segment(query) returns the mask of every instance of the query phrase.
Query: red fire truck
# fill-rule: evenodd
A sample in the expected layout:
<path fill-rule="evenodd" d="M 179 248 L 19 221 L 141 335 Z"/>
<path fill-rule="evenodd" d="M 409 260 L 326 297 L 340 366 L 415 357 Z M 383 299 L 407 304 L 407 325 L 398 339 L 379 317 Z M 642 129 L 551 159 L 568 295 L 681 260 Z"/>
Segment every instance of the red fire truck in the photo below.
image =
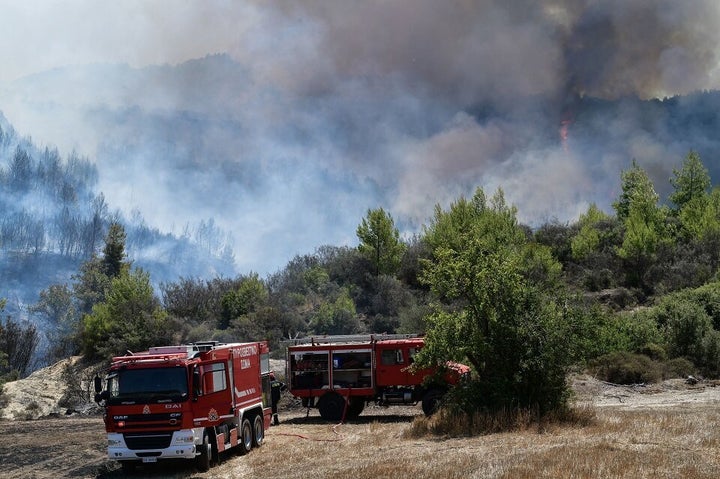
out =
<path fill-rule="evenodd" d="M 178 346 L 153 347 L 146 352 L 113 358 L 105 379 L 106 389 L 102 391 L 102 378 L 95 378 L 96 401 L 104 406 L 109 459 L 119 461 L 124 469 L 131 470 L 139 464 L 156 462 L 161 459 L 174 458 L 194 459 L 199 470 L 205 471 L 219 459 L 219 453 L 234 447 L 240 453 L 245 453 L 262 444 L 266 428 L 270 427 L 270 373 L 269 350 L 267 342 L 222 344 L 211 341 Z"/>
<path fill-rule="evenodd" d="M 441 398 L 451 386 L 457 383 L 471 371 L 467 366 L 449 362 L 446 374 L 439 378 L 435 378 L 436 367 L 414 371 L 410 369 L 415 355 L 424 345 L 424 338 L 408 335 L 363 335 L 358 336 L 326 336 L 292 340 L 287 350 L 287 377 L 289 390 L 293 396 L 300 398 L 305 407 L 317 407 L 322 418 L 333 421 L 359 416 L 367 402 L 373 401 L 380 405 L 407 404 L 421 403 L 425 415 L 433 414 Z"/>

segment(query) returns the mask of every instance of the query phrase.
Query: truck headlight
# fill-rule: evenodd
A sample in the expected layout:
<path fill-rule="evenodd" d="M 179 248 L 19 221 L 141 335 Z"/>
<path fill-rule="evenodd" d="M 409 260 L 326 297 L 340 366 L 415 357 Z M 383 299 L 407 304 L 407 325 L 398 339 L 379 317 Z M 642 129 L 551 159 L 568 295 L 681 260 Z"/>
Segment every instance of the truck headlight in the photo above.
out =
<path fill-rule="evenodd" d="M 186 433 L 181 433 L 176 435 L 174 441 L 177 444 L 193 444 L 195 439 L 193 434 L 192 432 L 188 432 Z"/>

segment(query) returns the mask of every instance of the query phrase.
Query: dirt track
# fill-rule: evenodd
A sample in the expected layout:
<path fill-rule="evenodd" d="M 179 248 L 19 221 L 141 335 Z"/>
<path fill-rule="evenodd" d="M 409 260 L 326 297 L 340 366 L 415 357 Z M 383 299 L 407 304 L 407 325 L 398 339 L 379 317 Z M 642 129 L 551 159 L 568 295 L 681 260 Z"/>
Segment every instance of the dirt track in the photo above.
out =
<path fill-rule="evenodd" d="M 101 417 L 90 418 L 71 417 L 67 418 L 47 419 L 32 421 L 0 421 L 0 473 L 0 477 L 17 479 L 24 478 L 42 479 L 49 478 L 79 478 L 96 477 L 101 467 L 105 462 L 105 436 Z"/>
<path fill-rule="evenodd" d="M 127 477 L 115 462 L 106 460 L 106 439 L 102 417 L 91 417 L 72 416 L 28 421 L 0 421 L 0 479 L 48 479 L 81 478 L 112 479 Z M 206 478 L 244 478 L 244 463 L 251 456 L 241 457 L 229 454 L 207 473 L 199 473 L 190 461 L 162 462 L 145 469 L 140 469 L 129 477 L 148 477 L 157 479 Z M 332 437 L 332 425 L 321 420 L 316 410 L 311 410 L 309 417 L 306 409 L 286 406 L 282 412 L 283 424 L 267 431 L 265 445 L 250 454 L 262 454 L 268 452 L 273 441 L 296 441 L 301 435 L 297 429 L 306 425 L 323 428 Z M 419 407 L 402 407 L 384 408 L 369 406 L 357 422 L 364 425 L 374 421 L 393 423 L 397 422 L 410 424 L 413 418 L 422 413 Z M 254 475 L 252 479 L 258 479 L 263 476 Z"/>

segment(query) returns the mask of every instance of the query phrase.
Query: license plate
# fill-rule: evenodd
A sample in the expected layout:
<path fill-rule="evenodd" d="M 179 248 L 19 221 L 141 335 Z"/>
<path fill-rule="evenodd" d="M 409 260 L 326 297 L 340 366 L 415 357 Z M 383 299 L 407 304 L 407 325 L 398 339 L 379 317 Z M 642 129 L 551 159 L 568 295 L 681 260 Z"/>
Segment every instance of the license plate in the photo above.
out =
<path fill-rule="evenodd" d="M 143 463 L 155 463 L 157 462 L 157 458 L 155 457 L 146 457 L 142 458 L 142 460 Z"/>

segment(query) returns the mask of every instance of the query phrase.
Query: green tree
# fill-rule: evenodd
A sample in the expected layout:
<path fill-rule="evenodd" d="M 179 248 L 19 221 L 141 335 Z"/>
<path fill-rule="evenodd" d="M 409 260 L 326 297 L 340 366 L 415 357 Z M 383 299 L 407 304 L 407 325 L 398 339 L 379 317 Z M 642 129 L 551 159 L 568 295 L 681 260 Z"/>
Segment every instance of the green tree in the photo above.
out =
<path fill-rule="evenodd" d="M 39 343 L 39 337 L 37 329 L 32 323 L 15 321 L 8 315 L 4 321 L 0 319 L 0 385 L 7 380 L 14 380 L 24 376 L 28 373 L 32 358 Z M 3 312 L 6 305 L 6 300 L 0 297 L 0 312 Z"/>
<path fill-rule="evenodd" d="M 155 296 L 149 278 L 149 274 L 140 269 L 123 270 L 120 275 L 112 279 L 105 301 L 93 306 L 92 313 L 84 316 L 82 342 L 84 355 L 92 358 L 101 357 L 105 358 L 128 351 L 139 351 L 151 346 L 173 341 L 172 332 L 167 326 L 167 314 L 160 306 L 159 300 Z"/>
<path fill-rule="evenodd" d="M 221 301 L 222 307 L 222 311 L 221 322 L 219 326 L 220 329 L 226 329 L 232 320 L 256 311 L 267 303 L 269 295 L 266 286 L 256 273 L 253 273 L 242 280 L 237 288 L 224 294 Z"/>
<path fill-rule="evenodd" d="M 123 268 L 130 266 L 125 261 L 125 248 L 126 234 L 122 225 L 117 222 L 111 222 L 108 233 L 105 239 L 105 243 L 103 251 L 104 255 L 102 261 L 103 271 L 108 277 L 113 278 L 119 276 Z"/>
<path fill-rule="evenodd" d="M 698 153 L 691 150 L 686 157 L 680 170 L 673 169 L 673 176 L 670 181 L 675 190 L 670 194 L 669 199 L 676 207 L 676 211 L 680 212 L 687 206 L 692 204 L 697 207 L 699 201 L 706 201 L 711 182 L 710 177 L 707 170 L 703 164 Z"/>
<path fill-rule="evenodd" d="M 699 156 L 696 152 L 690 151 L 686 157 L 680 170 L 673 169 L 674 178 L 669 179 L 675 190 L 669 196 L 670 201 L 675 205 L 674 214 L 679 219 L 682 239 L 691 241 L 705 238 L 717 230 L 718 220 L 716 206 L 709 191 L 711 185 L 711 181 L 707 170 L 702 163 Z"/>
<path fill-rule="evenodd" d="M 645 279 L 646 272 L 650 269 L 656 259 L 656 253 L 661 242 L 667 241 L 665 222 L 668 212 L 658 206 L 659 197 L 655 191 L 652 183 L 644 170 L 634 160 L 630 170 L 622 173 L 622 194 L 614 205 L 618 218 L 622 220 L 625 230 L 622 243 L 617 249 L 617 255 L 625 262 L 626 281 L 631 286 L 649 289 L 649 285 Z"/>
<path fill-rule="evenodd" d="M 349 334 L 359 332 L 359 324 L 356 317 L 356 312 L 355 305 L 347 290 L 343 288 L 335 299 L 324 302 L 312 313 L 309 326 L 317 334 Z"/>
<path fill-rule="evenodd" d="M 500 189 L 488 203 L 482 190 L 478 189 L 471 201 L 461 198 L 444 211 L 437 207 L 432 223 L 426 229 L 426 239 L 432 250 L 432 259 L 425 261 L 423 278 L 438 299 L 432 314 L 426 318 L 428 327 L 426 345 L 418 359 L 419 364 L 443 363 L 448 360 L 469 361 L 479 377 L 470 389 L 472 399 L 462 407 L 466 409 L 517 407 L 537 407 L 543 412 L 564 406 L 567 392 L 565 378 L 572 350 L 570 329 L 557 299 L 560 268 L 548 250 L 544 255 L 532 249 L 548 249 L 536 244 L 530 244 L 523 229 L 517 224 L 515 208 L 507 206 Z M 528 258 L 533 258 L 534 266 L 528 266 Z"/>
<path fill-rule="evenodd" d="M 79 317 L 75 307 L 71 288 L 64 284 L 55 284 L 40 292 L 39 301 L 29 308 L 31 313 L 41 316 L 45 323 L 51 325 L 46 334 L 49 342 L 48 358 L 51 363 L 72 355 L 79 353 L 79 340 L 78 335 L 80 330 Z"/>
<path fill-rule="evenodd" d="M 633 158 L 631 167 L 629 170 L 621 172 L 621 193 L 617 201 L 613 203 L 613 207 L 616 211 L 617 217 L 621 222 L 625 222 L 629 218 L 631 207 L 639 210 L 643 216 L 648 217 L 653 215 L 658 203 L 659 197 L 655 190 L 652 182 L 646 172 L 637 163 Z"/>
<path fill-rule="evenodd" d="M 577 259 L 581 259 L 598 250 L 601 242 L 601 233 L 597 226 L 598 223 L 610 220 L 609 216 L 592 203 L 585 214 L 580 216 L 578 223 L 580 229 L 571 241 L 571 249 L 573 258 Z"/>
<path fill-rule="evenodd" d="M 398 270 L 404 252 L 406 248 L 404 243 L 399 239 L 399 231 L 395 226 L 392 216 L 380 208 L 373 210 L 368 210 L 367 214 L 358 227 L 356 232 L 360 242 L 358 249 L 374 266 L 376 276 L 382 274 L 395 274 Z"/>
<path fill-rule="evenodd" d="M 94 305 L 104 300 L 107 291 L 110 285 L 111 278 L 105 274 L 101 259 L 94 254 L 90 259 L 81 264 L 79 272 L 72 276 L 73 282 L 72 289 L 73 295 L 77 303 L 78 314 L 87 314 L 91 312 Z"/>

